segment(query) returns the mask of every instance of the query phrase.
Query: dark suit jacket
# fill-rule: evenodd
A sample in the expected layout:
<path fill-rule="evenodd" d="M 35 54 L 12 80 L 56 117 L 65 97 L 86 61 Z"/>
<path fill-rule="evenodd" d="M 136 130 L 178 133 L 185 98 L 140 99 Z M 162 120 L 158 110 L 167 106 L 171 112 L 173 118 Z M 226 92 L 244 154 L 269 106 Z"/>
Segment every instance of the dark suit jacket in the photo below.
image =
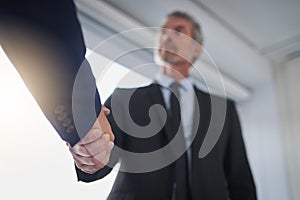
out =
<path fill-rule="evenodd" d="M 85 46 L 79 22 L 78 21 L 74 4 L 72 0 L 41 0 L 43 1 L 30 0 L 25 2 L 20 0 L 5 0 L 0 2 L 0 44 L 17 70 L 44 113 L 62 138 L 67 141 L 72 145 L 76 144 L 86 133 L 90 129 L 99 113 L 101 105 L 94 77 L 87 61 L 85 61 Z M 77 93 L 73 93 L 73 88 L 77 74 L 81 66 L 81 78 L 78 85 Z M 76 118 L 77 123 L 75 128 L 73 115 L 72 104 L 77 113 L 81 113 Z M 89 111 L 86 105 L 91 105 L 91 102 L 96 105 L 92 108 L 93 114 L 87 114 Z"/>
<path fill-rule="evenodd" d="M 192 195 L 193 199 L 210 200 L 225 200 L 229 199 L 236 200 L 252 200 L 256 199 L 256 192 L 254 183 L 247 159 L 246 153 L 240 127 L 238 116 L 233 102 L 205 93 L 195 88 L 196 96 L 199 101 L 200 119 L 197 130 L 197 134 L 192 144 Z M 143 200 L 152 199 L 171 199 L 173 173 L 172 175 L 173 164 L 152 172 L 142 173 L 129 173 L 120 171 L 118 174 L 112 190 L 108 199 L 139 199 Z M 134 152 L 147 152 L 159 149 L 168 143 L 172 138 L 165 137 L 169 134 L 166 126 L 157 134 L 149 138 L 141 138 L 133 137 L 120 130 L 114 118 L 112 111 L 109 120 L 116 138 L 115 145 L 123 149 Z M 131 117 L 138 125 L 145 126 L 150 123 L 149 112 L 150 105 L 159 104 L 165 106 L 159 86 L 156 83 L 149 86 L 139 88 L 134 92 L 130 100 L 129 107 Z M 211 103 L 213 98 L 216 103 L 225 102 L 227 106 L 225 122 L 221 135 L 211 152 L 205 157 L 201 159 L 197 156 L 202 144 L 211 119 Z M 107 101 L 106 106 L 111 109 L 118 108 L 117 115 L 123 119 L 123 124 L 130 123 L 124 111 L 127 106 L 124 102 L 127 94 L 131 93 L 134 89 L 117 89 Z M 91 175 L 87 174 L 76 168 L 78 179 L 82 181 L 88 182 L 100 179 L 106 175 L 111 171 L 111 167 L 106 167 Z M 112 166 L 120 159 L 113 151 L 109 165 Z M 111 99 L 115 98 L 113 106 L 111 108 Z M 126 161 L 122 160 L 120 165 L 126 165 Z M 141 163 L 133 163 L 137 165 Z"/>

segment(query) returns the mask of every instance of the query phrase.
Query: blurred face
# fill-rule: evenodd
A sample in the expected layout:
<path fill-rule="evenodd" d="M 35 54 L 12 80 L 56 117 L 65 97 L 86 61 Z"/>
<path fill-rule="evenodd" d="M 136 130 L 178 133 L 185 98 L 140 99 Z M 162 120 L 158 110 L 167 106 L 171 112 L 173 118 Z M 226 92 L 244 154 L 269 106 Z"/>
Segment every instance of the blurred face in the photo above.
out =
<path fill-rule="evenodd" d="M 160 35 L 159 40 L 159 48 L 158 53 L 162 61 L 172 65 L 178 65 L 188 63 L 192 63 L 192 59 L 198 56 L 200 52 L 199 50 L 200 46 L 192 39 L 193 35 L 193 26 L 191 22 L 183 18 L 177 17 L 171 17 L 163 24 Z"/>

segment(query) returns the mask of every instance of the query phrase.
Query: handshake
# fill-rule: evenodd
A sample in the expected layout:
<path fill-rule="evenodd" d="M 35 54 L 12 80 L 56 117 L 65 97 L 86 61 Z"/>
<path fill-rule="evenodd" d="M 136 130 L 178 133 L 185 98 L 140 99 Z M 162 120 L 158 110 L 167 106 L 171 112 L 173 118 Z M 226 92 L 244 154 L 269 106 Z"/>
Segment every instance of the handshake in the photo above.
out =
<path fill-rule="evenodd" d="M 105 166 L 109 161 L 110 155 L 112 150 L 114 146 L 114 136 L 111 129 L 110 125 L 106 117 L 111 111 L 103 105 L 100 114 L 93 126 L 85 136 L 85 137 L 78 142 L 75 146 L 71 147 L 71 146 L 68 142 L 67 144 L 76 164 L 77 167 L 86 173 L 93 174 Z"/>

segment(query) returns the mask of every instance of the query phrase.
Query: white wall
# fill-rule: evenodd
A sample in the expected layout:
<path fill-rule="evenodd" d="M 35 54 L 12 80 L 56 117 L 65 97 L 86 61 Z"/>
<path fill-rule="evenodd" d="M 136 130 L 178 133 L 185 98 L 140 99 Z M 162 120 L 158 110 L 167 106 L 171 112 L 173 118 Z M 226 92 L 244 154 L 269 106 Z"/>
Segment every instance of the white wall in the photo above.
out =
<path fill-rule="evenodd" d="M 106 199 L 109 193 L 116 175 L 118 171 L 112 171 L 112 173 L 100 181 L 87 184 L 88 183 L 77 182 L 77 178 L 72 158 L 67 147 L 47 120 L 14 68 L 8 60 L 0 47 L 0 136 L 1 140 L 0 149 L 0 199 L 19 200 L 19 199 L 30 200 L 37 200 L 70 199 L 74 200 L 91 199 L 97 199 L 102 200 Z"/>
<path fill-rule="evenodd" d="M 277 97 L 274 82 L 272 76 L 271 69 L 269 75 L 263 84 L 253 89 L 252 97 L 249 101 L 241 102 L 238 104 L 243 132 L 250 164 L 254 175 L 259 200 L 290 200 L 287 182 L 286 171 L 286 166 L 284 156 L 283 139 L 280 122 L 278 105 L 277 104 Z"/>
<path fill-rule="evenodd" d="M 285 159 L 287 163 L 287 171 L 289 180 L 289 184 L 291 195 L 291 199 L 296 200 L 300 199 L 300 192 L 299 188 L 300 182 L 300 175 L 299 171 L 300 167 L 300 105 L 300 94 L 299 90 L 300 80 L 299 78 L 300 74 L 300 57 L 288 61 L 284 63 L 279 64 L 276 69 L 276 77 L 278 89 L 278 94 L 280 109 L 280 113 L 283 135 L 283 139 L 285 150 Z"/>

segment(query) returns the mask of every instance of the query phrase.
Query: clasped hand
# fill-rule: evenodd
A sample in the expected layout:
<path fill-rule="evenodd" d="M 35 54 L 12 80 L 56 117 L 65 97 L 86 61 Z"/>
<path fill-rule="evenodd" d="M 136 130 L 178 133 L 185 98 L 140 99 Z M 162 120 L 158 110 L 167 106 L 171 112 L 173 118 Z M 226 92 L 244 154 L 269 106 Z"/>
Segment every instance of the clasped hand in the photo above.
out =
<path fill-rule="evenodd" d="M 110 125 L 106 117 L 111 111 L 103 105 L 100 114 L 93 126 L 83 139 L 74 146 L 72 148 L 68 142 L 67 144 L 76 164 L 77 167 L 86 173 L 93 174 L 104 167 L 109 161 L 110 155 L 114 145 L 113 140 L 114 142 L 114 136 L 111 129 Z"/>

